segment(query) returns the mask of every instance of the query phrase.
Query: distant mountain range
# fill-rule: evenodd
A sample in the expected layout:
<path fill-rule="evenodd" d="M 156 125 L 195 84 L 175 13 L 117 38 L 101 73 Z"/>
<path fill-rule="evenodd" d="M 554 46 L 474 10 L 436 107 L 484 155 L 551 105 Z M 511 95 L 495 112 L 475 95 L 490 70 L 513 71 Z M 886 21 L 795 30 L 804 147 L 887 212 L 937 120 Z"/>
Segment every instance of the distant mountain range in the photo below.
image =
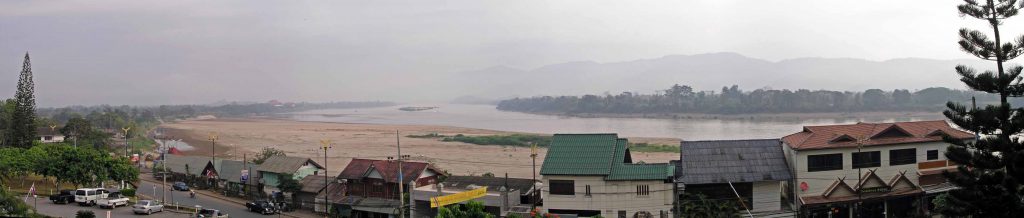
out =
<path fill-rule="evenodd" d="M 675 84 L 689 85 L 698 90 L 719 90 L 724 86 L 738 85 L 748 90 L 766 87 L 777 89 L 822 89 L 844 91 L 861 91 L 874 88 L 886 90 L 899 89 L 913 90 L 934 87 L 964 88 L 954 70 L 955 65 L 964 64 L 981 69 L 991 69 L 994 65 L 990 62 L 969 59 L 955 60 L 944 60 L 909 58 L 876 61 L 848 58 L 803 58 L 778 61 L 770 61 L 748 57 L 734 53 L 709 53 L 693 55 L 671 55 L 658 58 L 619 62 L 599 63 L 590 61 L 559 63 L 528 70 L 501 66 L 456 73 L 451 81 L 456 83 L 461 95 L 466 95 L 481 99 L 498 99 L 513 96 L 525 97 L 543 95 L 615 94 L 626 91 L 638 93 L 652 93 Z"/>

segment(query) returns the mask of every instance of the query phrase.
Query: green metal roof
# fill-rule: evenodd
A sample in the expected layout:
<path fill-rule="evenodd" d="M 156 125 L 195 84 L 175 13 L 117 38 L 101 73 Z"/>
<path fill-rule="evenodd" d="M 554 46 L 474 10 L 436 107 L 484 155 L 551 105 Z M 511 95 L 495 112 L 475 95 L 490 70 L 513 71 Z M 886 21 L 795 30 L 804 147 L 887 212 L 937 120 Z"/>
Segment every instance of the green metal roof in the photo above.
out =
<path fill-rule="evenodd" d="M 608 175 L 611 173 L 610 166 L 615 152 L 616 142 L 618 138 L 616 134 L 555 134 L 552 139 L 546 156 L 542 166 L 540 174 L 545 175 Z"/>
<path fill-rule="evenodd" d="M 541 170 L 541 175 L 586 175 L 605 176 L 607 180 L 663 180 L 674 176 L 674 167 L 668 164 L 634 164 L 630 162 L 627 139 L 618 138 L 616 134 L 556 134 L 553 138 Z"/>

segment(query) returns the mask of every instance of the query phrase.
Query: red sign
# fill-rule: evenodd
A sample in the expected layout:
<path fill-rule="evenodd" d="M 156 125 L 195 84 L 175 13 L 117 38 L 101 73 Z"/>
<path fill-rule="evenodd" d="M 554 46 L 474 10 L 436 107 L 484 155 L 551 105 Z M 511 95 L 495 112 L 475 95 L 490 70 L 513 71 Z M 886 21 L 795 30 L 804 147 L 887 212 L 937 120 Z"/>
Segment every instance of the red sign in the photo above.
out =
<path fill-rule="evenodd" d="M 807 191 L 809 189 L 809 185 L 805 182 L 801 182 L 800 187 L 801 190 L 803 191 Z"/>

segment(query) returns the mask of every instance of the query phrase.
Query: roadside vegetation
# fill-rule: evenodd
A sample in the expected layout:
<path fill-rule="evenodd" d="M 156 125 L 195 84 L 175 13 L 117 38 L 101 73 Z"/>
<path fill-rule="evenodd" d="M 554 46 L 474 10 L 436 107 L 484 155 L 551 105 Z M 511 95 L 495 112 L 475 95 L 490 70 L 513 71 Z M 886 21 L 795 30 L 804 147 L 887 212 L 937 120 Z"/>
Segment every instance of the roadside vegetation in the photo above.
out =
<path fill-rule="evenodd" d="M 462 134 L 458 134 L 453 136 L 444 135 L 436 133 L 429 133 L 421 135 L 408 135 L 405 137 L 414 138 L 429 138 L 436 139 L 447 142 L 460 142 L 479 145 L 494 145 L 524 147 L 529 147 L 536 143 L 538 147 L 548 147 L 553 136 L 547 135 L 518 134 L 502 135 L 468 136 Z M 654 152 L 679 153 L 679 147 L 675 145 L 653 144 L 647 143 L 629 143 L 630 150 L 636 152 Z"/>

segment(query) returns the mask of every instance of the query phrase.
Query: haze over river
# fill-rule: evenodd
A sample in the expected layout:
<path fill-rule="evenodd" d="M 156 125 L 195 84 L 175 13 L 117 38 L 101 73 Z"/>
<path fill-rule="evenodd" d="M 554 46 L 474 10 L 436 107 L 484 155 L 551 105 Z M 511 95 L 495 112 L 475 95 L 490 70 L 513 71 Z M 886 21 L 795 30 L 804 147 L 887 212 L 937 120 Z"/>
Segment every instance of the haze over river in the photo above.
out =
<path fill-rule="evenodd" d="M 805 119 L 788 117 L 776 118 L 769 115 L 751 115 L 754 117 L 717 119 L 709 118 L 676 119 L 632 118 L 588 118 L 520 113 L 496 110 L 494 105 L 471 105 L 445 104 L 436 109 L 421 111 L 402 111 L 397 108 L 409 106 L 436 106 L 434 105 L 408 105 L 376 108 L 316 110 L 290 114 L 291 119 L 302 121 L 353 123 L 432 125 L 462 127 L 505 131 L 550 134 L 557 133 L 616 133 L 625 137 L 644 137 L 677 138 L 688 140 L 742 139 L 777 138 L 800 131 L 804 125 L 850 124 L 858 122 L 883 122 L 933 120 L 944 119 L 940 113 L 914 116 L 905 116 L 891 115 L 887 117 L 873 116 L 869 118 L 840 115 L 836 118 L 824 119 L 819 118 Z M 716 115 L 700 115 L 711 117 Z"/>

